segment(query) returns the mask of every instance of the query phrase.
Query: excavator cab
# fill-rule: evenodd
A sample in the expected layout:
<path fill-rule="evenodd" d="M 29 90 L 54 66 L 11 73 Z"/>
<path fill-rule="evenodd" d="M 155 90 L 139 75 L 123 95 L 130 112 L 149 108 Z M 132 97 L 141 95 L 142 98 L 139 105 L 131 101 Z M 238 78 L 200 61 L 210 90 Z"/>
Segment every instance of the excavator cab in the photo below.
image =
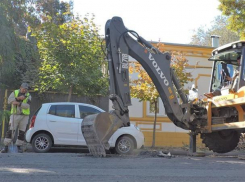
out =
<path fill-rule="evenodd" d="M 221 89 L 221 95 L 226 95 L 230 93 L 231 90 L 231 92 L 235 92 L 240 88 L 245 85 L 244 79 L 240 79 L 244 77 L 243 73 L 244 72 L 239 69 L 242 69 L 242 63 L 241 59 L 242 51 L 242 47 L 244 43 L 243 41 L 238 41 L 240 42 L 231 43 L 216 49 L 212 52 L 212 57 L 208 59 L 213 62 L 214 60 L 213 67 L 212 76 L 210 88 L 210 92 L 215 92 L 213 91 Z M 227 77 L 233 78 L 231 79 L 233 80 L 228 80 Z M 239 76 L 238 73 L 242 73 Z"/>

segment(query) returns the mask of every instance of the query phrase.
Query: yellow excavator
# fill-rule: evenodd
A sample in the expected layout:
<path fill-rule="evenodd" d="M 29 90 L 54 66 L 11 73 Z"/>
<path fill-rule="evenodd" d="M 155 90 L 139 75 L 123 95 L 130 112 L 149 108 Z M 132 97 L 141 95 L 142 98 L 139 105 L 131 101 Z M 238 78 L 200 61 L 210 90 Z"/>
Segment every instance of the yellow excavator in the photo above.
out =
<path fill-rule="evenodd" d="M 110 147 L 108 143 L 109 139 L 116 130 L 121 127 L 126 127 L 130 125 L 129 112 L 128 108 L 131 104 L 129 81 L 129 55 L 140 63 L 151 78 L 162 100 L 168 117 L 175 125 L 183 129 L 188 130 L 195 134 L 201 134 L 202 141 L 209 149 L 215 152 L 222 153 L 229 152 L 236 148 L 239 141 L 240 135 L 245 129 L 244 111 L 245 107 L 245 63 L 244 59 L 245 49 L 245 41 L 240 41 L 231 43 L 218 48 L 212 51 L 211 58 L 208 60 L 213 62 L 213 66 L 210 83 L 210 92 L 218 90 L 222 94 L 200 100 L 191 100 L 186 96 L 181 87 L 178 79 L 174 71 L 170 66 L 171 56 L 168 52 L 162 53 L 143 38 L 136 32 L 125 27 L 123 21 L 120 17 L 114 17 L 106 22 L 105 30 L 106 52 L 109 66 L 110 84 L 110 99 L 113 105 L 113 111 L 91 115 L 84 118 L 81 129 L 90 151 L 92 155 L 102 157 L 106 156 L 106 152 Z M 236 78 L 236 84 L 226 78 L 231 77 L 237 69 L 240 73 Z M 240 65 L 236 60 L 241 57 Z M 180 97 L 181 101 L 177 99 L 177 95 Z"/>

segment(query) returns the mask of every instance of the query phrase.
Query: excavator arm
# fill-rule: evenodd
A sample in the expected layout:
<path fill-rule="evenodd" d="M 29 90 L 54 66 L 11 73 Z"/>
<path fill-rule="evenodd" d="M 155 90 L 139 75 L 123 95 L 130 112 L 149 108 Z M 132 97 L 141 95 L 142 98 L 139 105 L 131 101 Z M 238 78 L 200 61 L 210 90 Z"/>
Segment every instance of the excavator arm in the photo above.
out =
<path fill-rule="evenodd" d="M 136 32 L 129 30 L 124 26 L 122 19 L 118 17 L 115 17 L 107 21 L 105 29 L 106 34 L 105 38 L 106 42 L 107 54 L 107 58 L 109 62 L 110 84 L 110 93 L 113 95 L 117 95 L 118 102 L 113 102 L 113 105 L 120 103 L 121 112 L 128 111 L 127 107 L 131 104 L 129 84 L 129 74 L 128 70 L 129 64 L 129 56 L 130 56 L 137 60 L 143 67 L 151 78 L 158 91 L 161 98 L 164 104 L 165 108 L 167 114 L 176 125 L 182 128 L 187 129 L 189 128 L 188 119 L 191 115 L 188 115 L 188 107 L 187 109 L 188 101 L 183 91 L 182 93 L 181 87 L 177 78 L 175 75 L 174 71 L 170 66 L 171 57 L 168 52 L 162 53 L 154 47 L 143 38 L 139 36 Z M 178 101 L 178 100 L 174 91 L 173 84 L 176 87 L 183 103 L 186 104 L 186 108 L 182 108 Z"/>
<path fill-rule="evenodd" d="M 179 82 L 173 70 L 170 66 L 171 56 L 168 52 L 162 53 L 134 31 L 128 29 L 124 26 L 123 21 L 120 17 L 113 17 L 112 19 L 107 21 L 105 28 L 105 36 L 107 56 L 109 68 L 110 82 L 110 99 L 113 104 L 113 110 L 108 113 L 104 113 L 87 116 L 84 120 L 82 126 L 82 131 L 91 153 L 96 156 L 105 156 L 105 149 L 109 149 L 109 145 L 107 142 L 114 132 L 120 127 L 130 125 L 129 112 L 128 108 L 131 104 L 129 81 L 129 55 L 135 59 L 141 64 L 152 80 L 163 102 L 167 116 L 172 120 L 175 125 L 184 129 L 191 129 L 190 121 L 191 115 L 191 110 L 192 104 L 188 102 L 187 98 L 182 90 Z M 175 87 L 182 101 L 182 104 L 180 104 L 173 88 Z"/>

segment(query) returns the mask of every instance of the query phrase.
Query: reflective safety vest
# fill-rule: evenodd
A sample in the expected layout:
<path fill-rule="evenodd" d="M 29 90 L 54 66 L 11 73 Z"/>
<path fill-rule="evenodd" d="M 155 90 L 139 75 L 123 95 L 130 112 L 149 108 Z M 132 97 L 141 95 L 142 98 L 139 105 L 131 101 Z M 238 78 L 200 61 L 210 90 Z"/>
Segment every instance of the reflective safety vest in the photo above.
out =
<path fill-rule="evenodd" d="M 30 108 L 26 109 L 22 109 L 22 113 L 25 115 L 30 115 Z M 29 95 L 31 94 L 27 93 L 25 96 L 27 97 L 21 102 L 23 103 L 27 103 L 28 101 Z M 16 114 L 16 106 L 15 108 L 12 104 L 11 110 L 11 114 Z M 19 90 L 15 90 L 14 92 L 15 96 L 15 98 L 17 98 L 19 94 Z"/>

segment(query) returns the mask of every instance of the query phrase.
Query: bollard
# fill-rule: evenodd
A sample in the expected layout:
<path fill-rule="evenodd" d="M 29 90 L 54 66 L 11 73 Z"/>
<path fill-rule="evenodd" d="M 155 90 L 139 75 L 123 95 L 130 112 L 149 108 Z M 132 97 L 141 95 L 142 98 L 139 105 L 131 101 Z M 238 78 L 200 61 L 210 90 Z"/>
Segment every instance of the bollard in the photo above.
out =
<path fill-rule="evenodd" d="M 190 134 L 189 148 L 190 153 L 196 153 L 196 134 L 192 132 L 190 132 L 189 136 Z"/>

